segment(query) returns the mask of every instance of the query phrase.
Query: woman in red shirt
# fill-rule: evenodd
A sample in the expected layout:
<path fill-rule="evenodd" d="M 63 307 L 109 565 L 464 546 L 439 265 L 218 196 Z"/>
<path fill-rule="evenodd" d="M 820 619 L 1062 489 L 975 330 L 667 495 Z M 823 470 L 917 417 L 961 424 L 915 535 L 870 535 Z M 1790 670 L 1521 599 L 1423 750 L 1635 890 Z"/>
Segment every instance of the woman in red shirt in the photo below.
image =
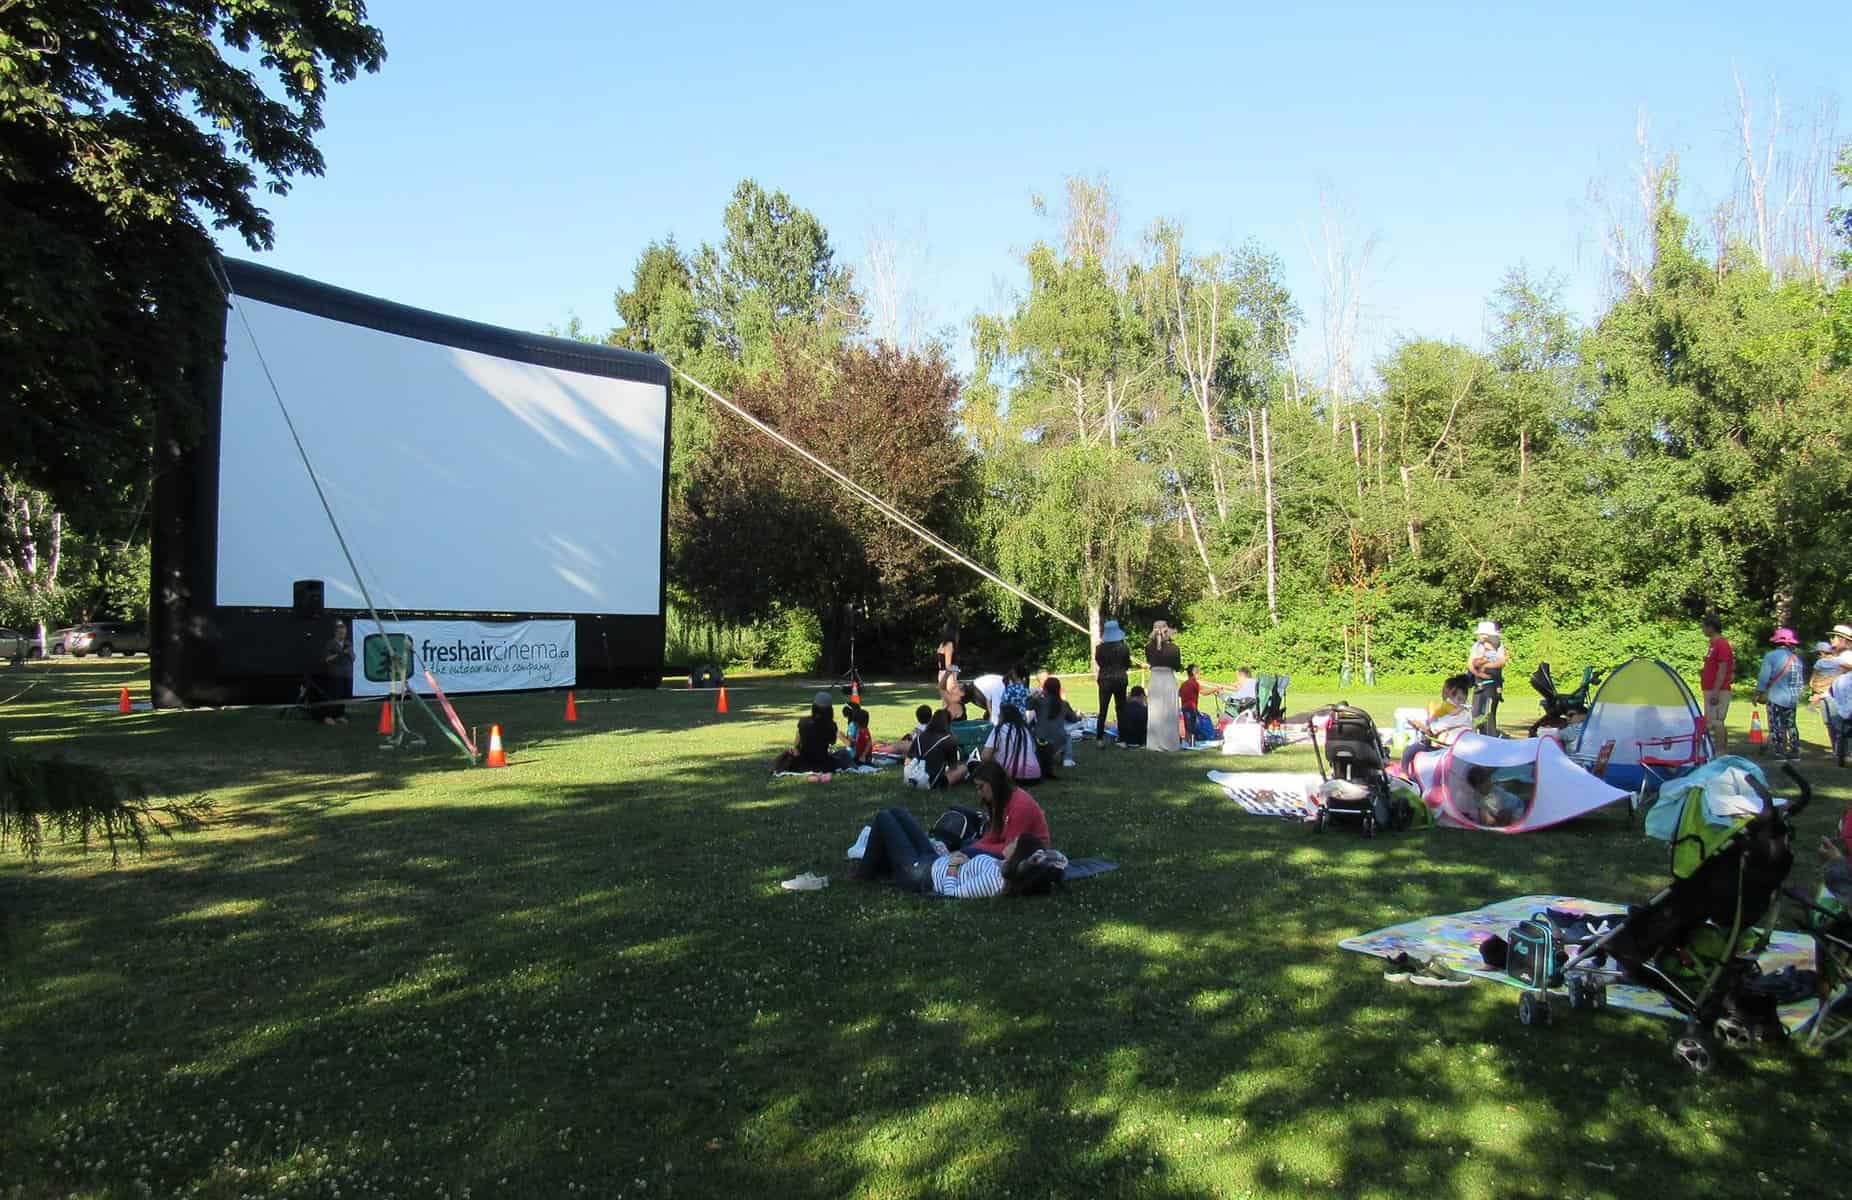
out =
<path fill-rule="evenodd" d="M 963 850 L 962 857 L 968 859 L 978 854 L 1005 857 L 1005 847 L 1027 832 L 1036 835 L 1044 846 L 1052 843 L 1045 815 L 1031 794 L 1017 786 L 1001 764 L 993 760 L 979 763 L 970 770 L 978 796 L 989 816 L 986 832 Z"/>

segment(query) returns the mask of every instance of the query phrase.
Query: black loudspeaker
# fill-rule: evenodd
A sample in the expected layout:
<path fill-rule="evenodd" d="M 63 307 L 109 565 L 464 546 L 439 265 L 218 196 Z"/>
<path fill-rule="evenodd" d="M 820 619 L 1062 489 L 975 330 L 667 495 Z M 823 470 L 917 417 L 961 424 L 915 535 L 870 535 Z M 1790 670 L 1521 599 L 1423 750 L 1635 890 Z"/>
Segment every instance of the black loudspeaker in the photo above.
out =
<path fill-rule="evenodd" d="M 295 580 L 293 587 L 293 604 L 295 618 L 302 620 L 314 620 L 322 614 L 324 605 L 324 584 L 321 579 Z"/>

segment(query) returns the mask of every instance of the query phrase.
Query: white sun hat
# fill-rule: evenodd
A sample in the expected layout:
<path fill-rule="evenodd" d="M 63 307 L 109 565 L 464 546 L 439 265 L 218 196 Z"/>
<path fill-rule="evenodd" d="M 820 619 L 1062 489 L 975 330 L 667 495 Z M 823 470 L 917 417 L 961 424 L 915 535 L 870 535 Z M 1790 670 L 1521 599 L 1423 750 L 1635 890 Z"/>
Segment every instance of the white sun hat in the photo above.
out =
<path fill-rule="evenodd" d="M 1478 623 L 1475 632 L 1476 636 L 1489 637 L 1501 636 L 1501 628 L 1496 622 L 1489 620 L 1484 620 Z"/>

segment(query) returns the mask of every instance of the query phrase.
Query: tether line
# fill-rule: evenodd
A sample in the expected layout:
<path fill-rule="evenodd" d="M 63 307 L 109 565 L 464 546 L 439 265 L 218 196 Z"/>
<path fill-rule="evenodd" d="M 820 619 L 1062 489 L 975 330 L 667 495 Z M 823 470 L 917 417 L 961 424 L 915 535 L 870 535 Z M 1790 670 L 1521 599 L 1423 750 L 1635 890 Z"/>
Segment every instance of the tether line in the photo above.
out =
<path fill-rule="evenodd" d="M 387 648 L 395 684 L 405 684 L 403 691 L 410 695 L 437 727 L 473 762 L 474 758 L 462 744 L 431 711 L 414 687 L 409 686 L 409 662 L 402 665 L 407 675 L 401 675 L 400 657 L 392 651 L 392 642 L 338 521 L 253 329 L 231 286 L 229 278 L 222 275 L 222 263 L 215 253 L 212 274 L 228 305 L 237 314 L 319 501 L 345 560 L 361 593 L 368 612 Z M 393 698 L 389 695 L 385 699 L 390 704 Z"/>
<path fill-rule="evenodd" d="M 1091 638 L 1087 627 L 976 562 L 931 531 L 818 456 L 675 365 L 669 364 L 675 374 L 733 414 L 815 466 L 855 496 L 868 504 L 897 525 L 925 541 L 949 557 L 1022 600 Z"/>

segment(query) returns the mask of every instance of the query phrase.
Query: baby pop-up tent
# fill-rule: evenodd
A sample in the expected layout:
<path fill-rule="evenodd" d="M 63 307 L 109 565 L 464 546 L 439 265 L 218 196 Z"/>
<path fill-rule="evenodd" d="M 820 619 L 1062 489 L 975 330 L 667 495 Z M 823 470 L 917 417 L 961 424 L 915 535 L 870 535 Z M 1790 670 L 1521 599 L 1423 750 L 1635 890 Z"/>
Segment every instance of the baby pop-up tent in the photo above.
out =
<path fill-rule="evenodd" d="M 1710 760 L 1711 748 L 1701 709 L 1683 679 L 1669 665 L 1656 659 L 1634 658 L 1609 673 L 1596 692 L 1571 752 L 1581 762 L 1597 762 L 1607 750 L 1602 780 L 1633 792 L 1640 788 L 1648 764 L 1652 764 L 1663 779 Z"/>
<path fill-rule="evenodd" d="M 1569 757 L 1555 738 L 1503 739 L 1465 733 L 1450 749 L 1419 755 L 1412 765 L 1415 780 L 1438 825 L 1512 833 L 1527 832 L 1572 820 L 1630 795 L 1590 774 Z"/>

